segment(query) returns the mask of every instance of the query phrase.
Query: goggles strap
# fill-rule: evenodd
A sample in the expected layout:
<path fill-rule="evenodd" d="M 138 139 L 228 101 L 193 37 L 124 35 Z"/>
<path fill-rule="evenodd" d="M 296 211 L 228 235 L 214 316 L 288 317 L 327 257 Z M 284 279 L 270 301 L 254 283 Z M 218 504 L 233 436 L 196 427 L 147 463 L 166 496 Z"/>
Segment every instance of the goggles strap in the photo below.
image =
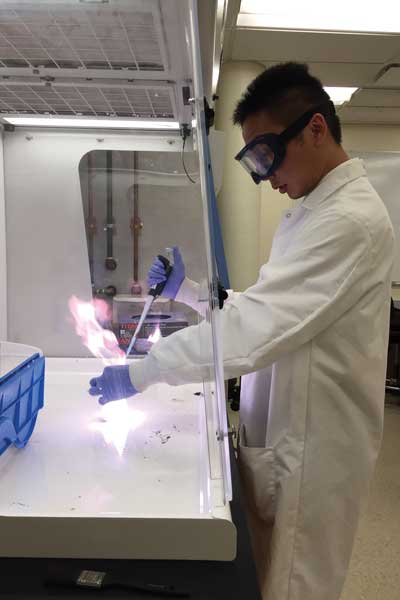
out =
<path fill-rule="evenodd" d="M 282 142 L 286 142 L 292 139 L 304 129 L 314 115 L 319 112 L 324 115 L 324 113 L 329 112 L 335 113 L 335 108 L 333 103 L 334 102 L 330 101 L 320 105 L 311 109 L 305 113 L 297 120 L 286 128 L 279 136 Z M 328 111 L 326 110 L 328 107 Z"/>

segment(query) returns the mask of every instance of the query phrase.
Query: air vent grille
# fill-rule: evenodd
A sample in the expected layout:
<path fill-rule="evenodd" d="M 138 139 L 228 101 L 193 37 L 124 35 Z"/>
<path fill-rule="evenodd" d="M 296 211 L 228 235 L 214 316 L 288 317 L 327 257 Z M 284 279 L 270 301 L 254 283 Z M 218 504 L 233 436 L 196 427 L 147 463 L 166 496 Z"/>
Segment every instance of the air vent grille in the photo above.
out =
<path fill-rule="evenodd" d="M 148 71 L 163 71 L 167 70 L 165 49 L 158 14 L 151 10 L 153 3 L 149 4 L 148 12 L 143 7 L 140 12 L 132 4 L 132 10 L 113 7 L 106 5 L 82 5 L 62 3 L 54 5 L 33 3 L 7 3 L 7 8 L 0 8 L 0 67 L 34 67 L 55 68 Z"/>
<path fill-rule="evenodd" d="M 53 84 L 49 86 L 44 84 L 38 85 L 31 85 L 14 83 L 0 84 L 0 113 L 72 115 L 79 116 L 110 116 L 163 119 L 176 118 L 176 114 L 173 91 L 171 87 L 164 86 L 126 86 L 117 84 L 100 86 L 95 84 L 89 85 L 61 85 Z"/>

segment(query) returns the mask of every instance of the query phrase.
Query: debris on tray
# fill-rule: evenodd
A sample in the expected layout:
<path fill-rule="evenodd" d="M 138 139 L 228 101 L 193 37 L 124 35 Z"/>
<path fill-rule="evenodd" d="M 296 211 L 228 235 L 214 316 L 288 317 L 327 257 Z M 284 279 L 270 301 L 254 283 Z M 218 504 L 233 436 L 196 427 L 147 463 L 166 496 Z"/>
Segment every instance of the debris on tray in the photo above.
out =
<path fill-rule="evenodd" d="M 153 432 L 155 436 L 159 438 L 162 444 L 166 444 L 171 437 L 171 435 L 169 434 L 164 434 L 159 430 Z"/>

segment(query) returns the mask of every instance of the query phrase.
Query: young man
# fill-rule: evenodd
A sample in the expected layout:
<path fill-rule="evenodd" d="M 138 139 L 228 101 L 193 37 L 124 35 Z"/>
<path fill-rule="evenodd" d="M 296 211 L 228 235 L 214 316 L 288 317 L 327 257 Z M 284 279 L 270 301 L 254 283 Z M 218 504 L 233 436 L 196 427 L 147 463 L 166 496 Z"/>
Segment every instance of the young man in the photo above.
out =
<path fill-rule="evenodd" d="M 240 461 L 257 569 L 264 600 L 339 600 L 349 562 L 361 507 L 366 496 L 379 448 L 382 432 L 392 264 L 394 243 L 392 229 L 385 207 L 368 180 L 361 160 L 349 159 L 341 145 L 341 127 L 333 105 L 318 79 L 310 75 L 306 66 L 288 62 L 266 70 L 250 84 L 234 112 L 234 122 L 241 126 L 246 147 L 236 156 L 257 183 L 267 179 L 274 189 L 300 200 L 294 209 L 287 211 L 276 232 L 269 261 L 261 268 L 258 281 L 245 292 L 232 295 L 221 312 L 225 378 L 242 376 Z M 199 379 L 207 374 L 207 363 L 199 348 L 197 328 L 189 328 L 160 341 L 146 358 L 129 373 L 128 367 L 106 368 L 102 376 L 91 381 L 91 394 L 102 394 L 103 402 L 134 394 L 161 380 L 174 385 Z M 177 251 L 173 275 L 164 293 L 196 307 L 196 285 L 185 278 L 183 264 Z M 166 278 L 162 265 L 156 262 L 150 272 L 150 284 Z"/>

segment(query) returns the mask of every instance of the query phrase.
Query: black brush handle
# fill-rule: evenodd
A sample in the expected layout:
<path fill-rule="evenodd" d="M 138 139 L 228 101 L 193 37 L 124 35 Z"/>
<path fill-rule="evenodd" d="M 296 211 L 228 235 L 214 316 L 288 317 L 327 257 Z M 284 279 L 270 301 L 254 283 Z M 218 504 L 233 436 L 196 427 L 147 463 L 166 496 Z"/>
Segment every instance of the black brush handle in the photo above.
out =
<path fill-rule="evenodd" d="M 162 255 L 158 255 L 158 259 L 163 263 L 166 273 L 166 279 L 149 290 L 148 294 L 155 298 L 161 295 L 164 289 L 170 275 L 173 269 L 173 267 L 168 259 Z"/>

